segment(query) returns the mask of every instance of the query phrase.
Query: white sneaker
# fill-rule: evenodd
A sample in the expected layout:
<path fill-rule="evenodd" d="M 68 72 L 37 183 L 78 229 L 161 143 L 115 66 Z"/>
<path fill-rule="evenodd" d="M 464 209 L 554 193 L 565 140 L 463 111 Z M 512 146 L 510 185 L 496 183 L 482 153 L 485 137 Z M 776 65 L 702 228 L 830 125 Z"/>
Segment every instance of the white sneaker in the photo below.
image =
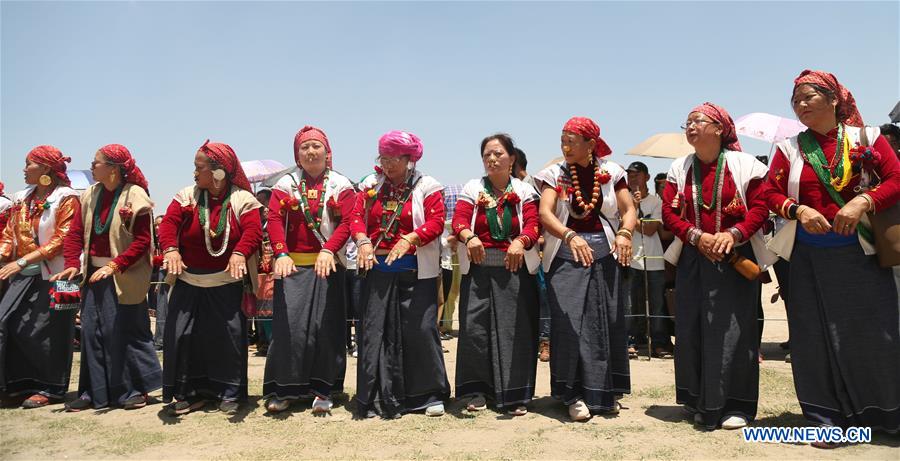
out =
<path fill-rule="evenodd" d="M 581 400 L 579 400 L 569 406 L 569 414 L 572 421 L 583 421 L 589 419 L 591 416 L 590 411 L 586 404 Z"/>
<path fill-rule="evenodd" d="M 318 396 L 316 396 L 312 405 L 312 414 L 330 414 L 334 403 L 329 399 L 324 399 Z"/>
<path fill-rule="evenodd" d="M 723 419 L 720 426 L 724 429 L 730 430 L 739 429 L 747 426 L 747 420 L 740 416 L 730 416 Z"/>
<path fill-rule="evenodd" d="M 425 413 L 426 416 L 443 416 L 445 412 L 443 403 L 439 403 L 430 406 L 426 408 Z"/>

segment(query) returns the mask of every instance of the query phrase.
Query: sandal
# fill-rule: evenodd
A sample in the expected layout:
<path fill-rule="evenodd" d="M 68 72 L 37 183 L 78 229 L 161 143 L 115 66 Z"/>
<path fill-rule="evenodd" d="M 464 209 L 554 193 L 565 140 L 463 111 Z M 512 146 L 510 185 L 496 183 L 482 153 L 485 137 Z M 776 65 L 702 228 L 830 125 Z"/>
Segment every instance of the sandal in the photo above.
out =
<path fill-rule="evenodd" d="M 22 408 L 31 409 L 39 408 L 47 405 L 51 403 L 50 399 L 43 395 L 39 394 L 35 394 L 26 399 L 21 404 Z"/>
<path fill-rule="evenodd" d="M 485 410 L 487 406 L 486 405 L 486 401 L 484 395 L 478 394 L 471 398 L 467 406 L 467 411 L 472 412 Z"/>
<path fill-rule="evenodd" d="M 189 400 L 181 400 L 174 403 L 170 408 L 171 413 L 175 416 L 178 416 L 186 414 L 196 410 L 202 409 L 205 405 L 206 401 L 202 399 L 193 401 Z"/>
<path fill-rule="evenodd" d="M 289 407 L 291 402 L 287 399 L 279 399 L 273 396 L 266 404 L 266 410 L 270 413 L 278 413 L 287 410 Z"/>
<path fill-rule="evenodd" d="M 527 407 L 523 405 L 520 405 L 513 409 L 510 409 L 507 413 L 511 416 L 523 416 L 527 414 L 528 412 Z"/>

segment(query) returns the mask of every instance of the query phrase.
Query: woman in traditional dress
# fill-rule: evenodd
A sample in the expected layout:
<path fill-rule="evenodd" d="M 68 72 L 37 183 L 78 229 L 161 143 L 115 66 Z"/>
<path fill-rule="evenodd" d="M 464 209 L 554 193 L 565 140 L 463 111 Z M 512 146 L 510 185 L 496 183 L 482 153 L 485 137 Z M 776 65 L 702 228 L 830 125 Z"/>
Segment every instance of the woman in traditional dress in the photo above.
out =
<path fill-rule="evenodd" d="M 620 267 L 628 267 L 631 259 L 631 239 L 637 222 L 632 197 L 627 188 L 624 168 L 604 158 L 612 151 L 601 137 L 598 125 L 587 117 L 573 117 L 563 127 L 560 144 L 565 159 L 541 171 L 535 177 L 542 185 L 539 212 L 544 231 L 543 267 L 547 269 L 548 294 L 551 308 L 551 394 L 567 405 L 572 421 L 583 421 L 599 413 L 616 414 L 620 407 L 617 399 L 631 391 Z"/>
<path fill-rule="evenodd" d="M 790 262 L 789 320 L 792 366 L 796 391 L 804 415 L 815 426 L 865 426 L 892 432 L 900 431 L 900 327 L 897 291 L 891 269 L 878 266 L 868 214 L 891 208 L 900 198 L 900 162 L 877 127 L 865 127 L 851 93 L 830 73 L 805 70 L 795 79 L 791 102 L 795 113 L 808 130 L 779 143 L 768 173 L 768 208 L 790 221 L 776 236 L 771 247 Z M 816 443 L 820 447 L 834 447 L 827 443 Z"/>
<path fill-rule="evenodd" d="M 114 405 L 130 409 L 141 408 L 148 403 L 147 394 L 162 387 L 162 372 L 153 343 L 147 301 L 152 271 L 151 249 L 152 244 L 151 225 L 153 204 L 148 195 L 148 183 L 126 146 L 112 144 L 99 148 L 90 167 L 96 182 L 81 195 L 81 210 L 64 242 L 65 269 L 50 280 L 72 280 L 80 274 L 84 276 L 81 317 L 81 355 L 78 397 L 66 405 L 67 412 Z"/>
<path fill-rule="evenodd" d="M 79 210 L 78 193 L 71 189 L 65 166 L 71 159 L 52 146 L 42 144 L 27 154 L 24 177 L 27 188 L 13 195 L 13 208 L 0 240 L 0 260 L 7 262 L 0 269 L 0 280 L 9 280 L 10 284 L 0 303 L 0 392 L 6 404 L 21 403 L 24 408 L 35 408 L 62 401 L 69 385 L 76 309 L 54 310 L 51 306 L 49 278 L 64 269 L 63 242 Z"/>
<path fill-rule="evenodd" d="M 444 222 L 443 188 L 435 179 L 414 168 L 423 153 L 422 140 L 409 132 L 391 131 L 379 139 L 376 173 L 363 179 L 353 212 L 351 231 L 358 247 L 358 270 L 367 273 L 362 302 L 365 306 L 359 344 L 358 379 L 356 402 L 358 417 L 372 417 L 380 413 L 383 418 L 398 418 L 404 413 L 424 409 L 427 416 L 444 415 L 443 403 L 449 396 L 449 388 L 437 324 L 437 278 L 440 272 L 439 258 L 440 254 L 439 240 Z"/>
<path fill-rule="evenodd" d="M 710 103 L 705 103 L 691 110 L 684 126 L 687 139 L 697 152 L 675 160 L 668 172 L 662 210 L 664 223 L 678 238 L 667 252 L 667 261 L 677 266 L 676 285 L 676 341 L 675 350 L 676 400 L 694 415 L 694 422 L 706 428 L 738 429 L 756 417 L 759 382 L 757 303 L 760 297 L 757 265 L 771 265 L 775 260 L 774 255 L 766 250 L 758 231 L 768 217 L 761 186 L 766 174 L 766 167 L 752 156 L 741 151 L 732 119 L 725 109 Z"/>
<path fill-rule="evenodd" d="M 259 204 L 250 190 L 250 185 L 234 151 L 226 144 L 206 141 L 195 154 L 195 185 L 184 188 L 173 199 L 160 226 L 160 240 L 164 253 L 163 268 L 167 270 L 170 279 L 176 279 L 170 295 L 164 340 L 164 356 L 163 400 L 167 402 L 177 400 L 170 408 L 173 414 L 181 415 L 203 407 L 207 399 L 218 400 L 220 410 L 226 413 L 236 413 L 240 402 L 247 398 L 247 369 L 248 351 L 247 320 L 240 307 L 245 292 L 253 292 L 257 283 L 256 256 L 262 237 Z"/>
<path fill-rule="evenodd" d="M 470 398 L 467 405 L 469 412 L 486 409 L 486 399 L 492 400 L 495 407 L 515 416 L 524 415 L 534 394 L 537 354 L 538 293 L 535 276 L 540 262 L 537 247 L 539 224 L 537 205 L 539 198 L 533 187 L 510 175 L 516 159 L 516 151 L 512 140 L 506 133 L 486 137 L 481 144 L 481 156 L 486 176 L 466 182 L 455 208 L 452 230 L 466 250 L 459 253 L 462 276 L 460 300 L 460 332 L 457 352 L 456 399 Z"/>
<path fill-rule="evenodd" d="M 266 363 L 263 393 L 268 400 L 267 410 L 274 413 L 286 410 L 292 401 L 304 396 L 314 395 L 312 414 L 328 414 L 333 407 L 331 395 L 342 392 L 346 362 L 344 281 L 345 267 L 343 249 L 350 235 L 349 222 L 355 202 L 355 191 L 351 181 L 331 168 L 331 148 L 326 134 L 318 128 L 306 126 L 297 133 L 294 139 L 294 159 L 300 171 L 285 176 L 276 185 L 271 196 L 268 228 L 275 257 L 274 271 L 276 276 L 273 309 L 273 330 Z"/>

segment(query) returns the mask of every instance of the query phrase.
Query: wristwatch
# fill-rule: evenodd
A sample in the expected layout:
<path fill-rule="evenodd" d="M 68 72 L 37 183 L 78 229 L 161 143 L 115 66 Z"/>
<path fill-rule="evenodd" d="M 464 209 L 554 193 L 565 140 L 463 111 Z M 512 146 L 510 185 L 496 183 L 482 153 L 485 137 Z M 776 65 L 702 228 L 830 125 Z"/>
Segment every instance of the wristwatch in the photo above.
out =
<path fill-rule="evenodd" d="M 21 268 L 25 268 L 28 264 L 27 260 L 23 257 L 24 258 L 19 258 L 16 262 L 19 267 Z"/>

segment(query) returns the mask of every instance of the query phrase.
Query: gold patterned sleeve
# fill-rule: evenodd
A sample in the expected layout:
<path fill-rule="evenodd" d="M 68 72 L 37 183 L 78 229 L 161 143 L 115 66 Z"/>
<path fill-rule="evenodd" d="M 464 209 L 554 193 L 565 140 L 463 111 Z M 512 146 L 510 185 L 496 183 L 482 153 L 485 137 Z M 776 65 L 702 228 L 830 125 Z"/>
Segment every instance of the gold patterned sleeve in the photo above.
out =
<path fill-rule="evenodd" d="M 80 212 L 80 203 L 78 197 L 73 195 L 63 199 L 57 209 L 56 214 L 56 228 L 49 241 L 43 244 L 38 250 L 46 259 L 51 259 L 62 252 L 63 240 L 68 233 L 72 226 L 75 215 Z"/>
<path fill-rule="evenodd" d="M 14 208 L 10 213 L 9 219 L 0 236 L 0 261 L 7 261 L 11 259 L 14 246 L 14 240 L 13 229 L 15 228 L 18 213 L 16 213 L 17 209 Z"/>

